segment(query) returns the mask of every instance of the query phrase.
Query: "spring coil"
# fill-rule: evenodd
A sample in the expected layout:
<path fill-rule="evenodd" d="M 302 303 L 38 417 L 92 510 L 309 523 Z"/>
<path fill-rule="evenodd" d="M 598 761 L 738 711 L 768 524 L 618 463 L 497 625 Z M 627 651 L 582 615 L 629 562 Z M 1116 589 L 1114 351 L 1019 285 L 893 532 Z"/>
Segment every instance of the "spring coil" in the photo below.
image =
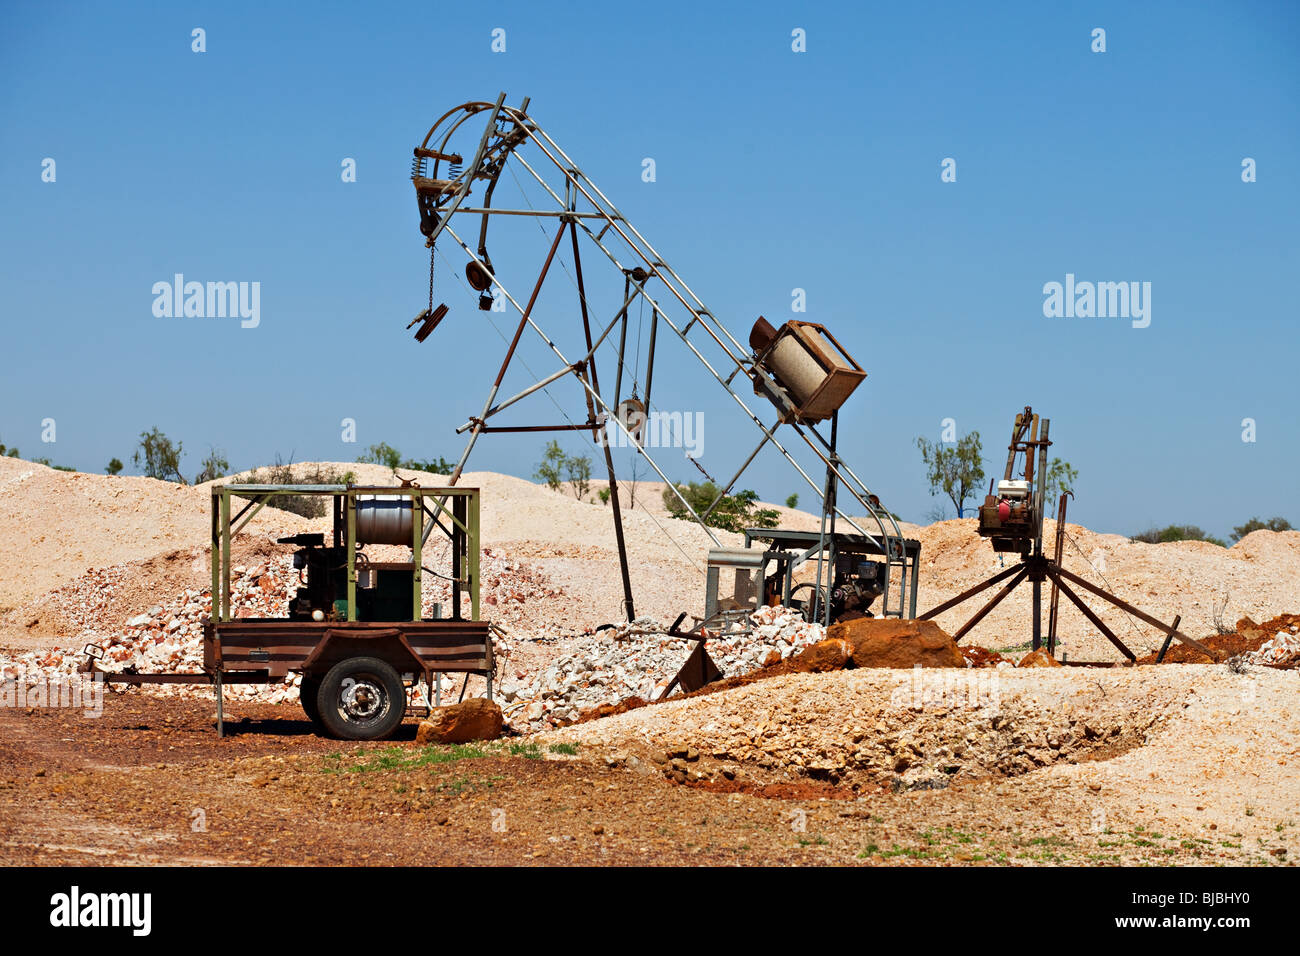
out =
<path fill-rule="evenodd" d="M 426 178 L 426 166 L 424 157 L 413 157 L 411 169 L 411 178 Z"/>

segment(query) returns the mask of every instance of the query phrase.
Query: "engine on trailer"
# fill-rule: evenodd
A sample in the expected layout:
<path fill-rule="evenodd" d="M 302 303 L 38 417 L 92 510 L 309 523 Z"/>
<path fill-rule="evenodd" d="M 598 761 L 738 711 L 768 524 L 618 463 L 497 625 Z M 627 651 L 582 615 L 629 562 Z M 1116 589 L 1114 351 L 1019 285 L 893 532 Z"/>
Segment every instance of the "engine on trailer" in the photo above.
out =
<path fill-rule="evenodd" d="M 326 546 L 324 533 L 304 533 L 277 539 L 277 543 L 298 546 L 293 556 L 293 566 L 298 572 L 301 585 L 289 602 L 289 618 L 295 620 L 347 620 L 347 555 L 345 546 Z M 397 621 L 410 619 L 413 567 L 375 567 L 358 551 L 356 600 L 358 621 Z"/>

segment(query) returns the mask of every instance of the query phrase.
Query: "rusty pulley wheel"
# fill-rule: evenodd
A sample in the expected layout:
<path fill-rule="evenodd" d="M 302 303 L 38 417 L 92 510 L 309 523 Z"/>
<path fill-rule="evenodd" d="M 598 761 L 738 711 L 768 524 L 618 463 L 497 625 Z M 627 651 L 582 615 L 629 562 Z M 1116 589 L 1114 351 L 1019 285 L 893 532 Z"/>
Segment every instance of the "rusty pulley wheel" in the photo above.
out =
<path fill-rule="evenodd" d="M 647 416 L 647 409 L 644 403 L 639 398 L 631 397 L 620 402 L 616 411 L 617 418 L 629 434 L 638 447 L 642 446 L 644 441 L 644 433 Z"/>
<path fill-rule="evenodd" d="M 466 264 L 465 272 L 468 283 L 475 291 L 482 292 L 486 291 L 492 285 L 492 275 L 486 268 L 479 263 L 472 260 Z"/>

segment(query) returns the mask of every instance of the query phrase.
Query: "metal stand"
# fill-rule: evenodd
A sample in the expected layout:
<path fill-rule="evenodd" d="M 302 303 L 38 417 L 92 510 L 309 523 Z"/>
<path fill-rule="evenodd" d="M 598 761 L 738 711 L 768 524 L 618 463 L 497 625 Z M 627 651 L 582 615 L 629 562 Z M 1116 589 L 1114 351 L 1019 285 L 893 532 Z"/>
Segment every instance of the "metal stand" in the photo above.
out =
<path fill-rule="evenodd" d="M 981 593 L 999 582 L 1007 581 L 1002 588 L 952 635 L 955 642 L 959 641 L 1025 580 L 1030 580 L 1034 589 L 1033 614 L 1033 650 L 1041 647 L 1040 588 L 1044 579 L 1052 583 L 1051 617 L 1049 623 L 1048 649 L 1053 655 L 1056 647 L 1057 609 L 1057 594 L 1062 592 L 1131 664 L 1137 659 L 1135 655 L 1070 587 L 1071 583 L 1097 596 L 1166 634 L 1165 649 L 1174 638 L 1215 660 L 1219 657 L 1206 646 L 1177 630 L 1182 617 L 1176 617 L 1172 624 L 1165 624 L 1111 593 L 1064 569 L 1060 564 L 1066 503 L 1066 494 L 1061 495 L 1058 515 L 1056 556 L 1049 559 L 1040 551 L 1024 556 L 1020 564 L 1009 567 L 921 615 L 919 620 L 929 620 Z M 1163 660 L 1163 648 L 1158 659 Z"/>

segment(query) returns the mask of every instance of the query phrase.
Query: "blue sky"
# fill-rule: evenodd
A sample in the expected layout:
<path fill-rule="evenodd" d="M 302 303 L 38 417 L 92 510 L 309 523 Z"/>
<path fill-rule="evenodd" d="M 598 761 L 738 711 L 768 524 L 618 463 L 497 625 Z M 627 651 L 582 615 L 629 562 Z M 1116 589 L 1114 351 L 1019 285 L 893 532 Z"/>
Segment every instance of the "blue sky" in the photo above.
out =
<path fill-rule="evenodd" d="M 445 278 L 437 293 L 454 311 L 429 341 L 417 346 L 404 327 L 427 297 L 427 263 L 408 176 L 411 149 L 441 112 L 465 100 L 532 97 L 530 111 L 742 340 L 756 316 L 791 319 L 792 288 L 807 290 L 807 318 L 828 325 L 870 374 L 841 415 L 841 453 L 895 512 L 917 521 L 932 508 L 914 438 L 938 436 L 944 417 L 983 434 L 987 471 L 998 469 L 1014 414 L 1027 403 L 1051 418 L 1057 453 L 1082 472 L 1071 517 L 1098 530 L 1131 533 L 1155 524 L 1192 522 L 1222 536 L 1250 515 L 1299 517 L 1300 436 L 1295 414 L 1300 201 L 1300 4 L 1212 3 L 967 5 L 611 4 L 121 4 L 7 4 L 0 12 L 0 202 L 1 442 L 90 472 L 130 455 L 141 431 L 155 425 L 185 444 L 187 474 L 213 444 L 239 469 L 283 457 L 347 460 L 380 439 L 417 458 L 460 454 L 454 427 L 479 408 L 504 347 L 455 282 Z M 679 351 L 661 356 L 655 391 L 706 415 L 705 468 L 728 477 L 759 437 L 726 419 L 731 401 Z M 261 282 L 261 323 L 154 317 L 152 286 L 180 272 L 195 280 Z M 1151 282 L 1151 325 L 1139 329 L 1123 318 L 1045 318 L 1043 286 L 1070 273 L 1080 280 Z M 542 436 L 487 436 L 470 466 L 531 476 Z M 741 483 L 772 500 L 806 488 L 782 461 L 766 453 Z M 548 241 L 534 233 L 502 244 L 517 291 L 536 273 Z M 569 328 L 577 317 L 557 295 L 542 320 Z M 554 367 L 532 342 L 520 358 L 538 375 Z M 663 455 L 672 478 L 699 477 L 680 456 Z M 342 418 L 357 420 L 357 445 L 340 441 Z M 576 417 L 582 403 L 571 388 L 555 396 Z M 541 398 L 531 422 L 554 421 L 555 407 Z M 956 159 L 957 182 L 940 182 L 943 158 Z M 357 182 L 341 182 L 342 158 L 356 159 Z M 506 53 L 491 52 L 492 29 L 506 30 Z M 206 53 L 191 52 L 193 28 L 206 30 Z M 792 29 L 806 30 L 807 52 L 791 51 Z M 1242 183 L 1243 158 L 1256 160 L 1257 182 Z M 642 182 L 642 158 L 655 158 L 656 182 Z M 1106 30 L 1106 52 L 1091 52 L 1095 27 Z M 56 420 L 56 442 L 41 443 L 45 418 Z M 56 181 L 42 182 L 43 159 L 55 159 Z M 1245 418 L 1255 419 L 1256 441 L 1241 441 Z"/>

